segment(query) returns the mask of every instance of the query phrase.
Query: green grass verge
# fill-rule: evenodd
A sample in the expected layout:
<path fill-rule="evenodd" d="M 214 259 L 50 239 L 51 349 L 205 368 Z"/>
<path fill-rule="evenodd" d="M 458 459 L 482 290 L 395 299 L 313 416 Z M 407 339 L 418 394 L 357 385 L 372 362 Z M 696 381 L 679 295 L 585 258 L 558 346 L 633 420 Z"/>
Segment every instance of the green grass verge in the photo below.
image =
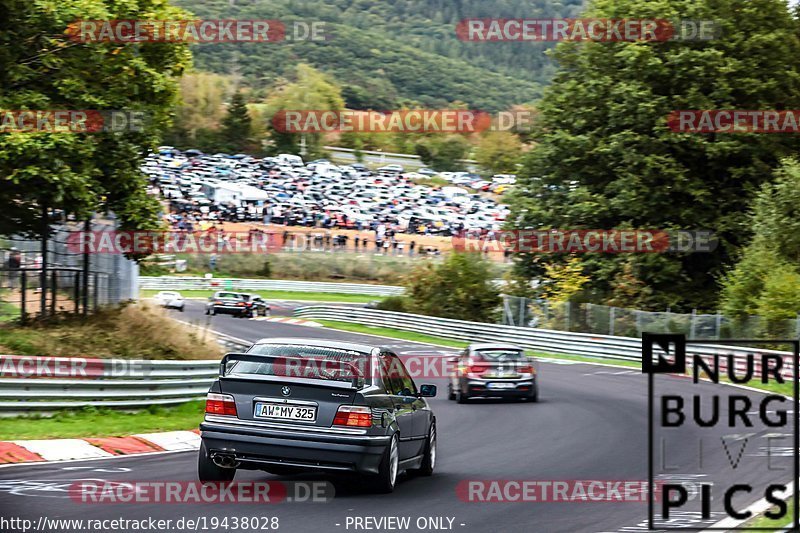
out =
<path fill-rule="evenodd" d="M 266 299 L 285 300 L 318 301 L 348 303 L 367 303 L 376 300 L 381 300 L 380 296 L 357 294 L 318 292 L 278 291 L 248 291 L 259 295 Z M 180 294 L 186 298 L 209 298 L 217 291 L 196 290 L 180 290 Z M 140 298 L 147 298 L 152 297 L 160 291 L 154 290 L 140 290 Z M 224 287 L 217 290 L 227 290 Z M 237 289 L 230 289 L 234 291 Z"/>
<path fill-rule="evenodd" d="M 795 498 L 793 497 L 788 500 L 787 512 L 781 519 L 772 519 L 762 515 L 746 523 L 744 527 L 749 528 L 774 528 L 774 531 L 782 531 L 792 520 L 795 503 Z M 777 510 L 777 506 L 772 509 Z"/>
<path fill-rule="evenodd" d="M 465 347 L 470 343 L 435 336 L 406 331 L 385 327 L 378 327 L 339 321 L 329 320 L 310 319 L 327 327 L 335 329 L 357 333 L 363 333 L 405 340 L 415 342 L 431 344 L 436 344 L 456 348 L 461 348 Z"/>
<path fill-rule="evenodd" d="M 189 430 L 197 428 L 203 417 L 205 401 L 194 401 L 184 404 L 166 407 L 152 406 L 146 410 L 135 412 L 125 412 L 107 409 L 86 408 L 76 411 L 67 411 L 59 412 L 50 417 L 36 416 L 28 416 L 9 418 L 0 418 L 0 440 L 68 438 L 123 436 L 132 434 L 179 430 Z"/>

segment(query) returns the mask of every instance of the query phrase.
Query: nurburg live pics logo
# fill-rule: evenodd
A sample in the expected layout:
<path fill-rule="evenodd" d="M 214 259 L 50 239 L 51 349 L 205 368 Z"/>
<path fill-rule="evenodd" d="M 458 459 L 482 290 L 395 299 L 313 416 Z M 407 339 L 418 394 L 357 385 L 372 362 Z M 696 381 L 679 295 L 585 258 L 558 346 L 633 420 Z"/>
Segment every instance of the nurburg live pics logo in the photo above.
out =
<path fill-rule="evenodd" d="M 776 527 L 751 527 L 749 521 L 757 516 L 749 507 L 757 501 L 767 503 L 765 517 L 774 520 L 778 530 L 789 525 L 795 532 L 800 525 L 798 505 L 791 514 L 785 501 L 792 481 L 800 478 L 798 419 L 798 380 L 800 340 L 692 340 L 688 347 L 685 335 L 644 333 L 642 337 L 642 371 L 648 378 L 648 528 L 662 530 L 774 531 Z M 740 387 L 721 385 L 727 382 L 744 386 L 793 383 L 793 399 L 774 392 L 760 393 Z M 662 496 L 658 502 L 653 497 L 656 482 L 660 487 Z M 778 352 L 773 346 L 790 346 L 790 351 Z M 726 344 L 728 351 L 709 345 Z M 700 480 L 700 484 L 685 482 L 681 479 Z M 692 516 L 688 525 L 681 517 Z"/>

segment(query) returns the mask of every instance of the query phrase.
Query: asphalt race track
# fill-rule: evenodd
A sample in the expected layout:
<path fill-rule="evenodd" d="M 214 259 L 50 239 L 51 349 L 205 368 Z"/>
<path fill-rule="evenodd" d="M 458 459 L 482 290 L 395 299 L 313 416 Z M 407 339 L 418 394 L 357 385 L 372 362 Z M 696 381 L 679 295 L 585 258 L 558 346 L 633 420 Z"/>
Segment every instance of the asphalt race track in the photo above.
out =
<path fill-rule="evenodd" d="M 76 479 L 101 479 L 118 481 L 195 480 L 196 453 L 180 453 L 0 469 L 0 515 L 28 518 L 152 518 L 269 516 L 279 517 L 280 531 L 293 533 L 365 530 L 347 526 L 347 517 L 411 517 L 410 531 L 420 531 L 415 522 L 419 516 L 453 518 L 451 529 L 465 533 L 504 532 L 607 532 L 647 530 L 647 503 L 620 502 L 464 502 L 456 495 L 456 484 L 465 480 L 647 480 L 647 381 L 638 371 L 579 363 L 539 362 L 540 402 L 536 404 L 485 400 L 459 405 L 446 399 L 446 382 L 442 379 L 416 379 L 439 384 L 439 396 L 430 401 L 437 417 L 439 442 L 437 468 L 433 478 L 402 478 L 392 495 L 371 495 L 349 481 L 312 475 L 280 477 L 258 472 L 239 472 L 236 480 L 330 480 L 336 488 L 336 497 L 328 503 L 282 503 L 274 505 L 84 504 L 71 501 L 65 488 Z M 674 471 L 674 479 L 703 480 L 730 485 L 742 478 L 787 482 L 792 474 L 778 475 L 757 462 L 764 437 L 770 431 L 757 425 L 747 430 L 750 442 L 737 469 L 732 467 L 724 454 L 706 457 L 702 472 L 716 472 L 713 476 L 702 476 L 695 471 Z M 208 317 L 214 330 L 249 340 L 275 336 L 296 336 L 381 342 L 376 338 L 332 330 L 220 316 Z M 400 353 L 440 357 L 453 350 L 391 339 L 384 341 Z M 690 464 L 698 452 L 693 447 L 671 447 L 668 464 Z M 721 498 L 715 497 L 712 520 L 701 521 L 698 513 L 684 516 L 695 527 L 703 527 L 723 518 Z M 183 320 L 204 321 L 201 302 L 187 302 L 186 312 L 175 315 Z M 735 500 L 740 509 L 764 496 L 756 490 L 752 495 Z M 688 386 L 688 380 L 673 378 L 664 386 L 678 390 Z M 733 432 L 719 428 L 718 437 Z M 730 444 L 732 452 L 739 453 L 739 445 Z M 743 392 L 757 401 L 760 394 Z"/>

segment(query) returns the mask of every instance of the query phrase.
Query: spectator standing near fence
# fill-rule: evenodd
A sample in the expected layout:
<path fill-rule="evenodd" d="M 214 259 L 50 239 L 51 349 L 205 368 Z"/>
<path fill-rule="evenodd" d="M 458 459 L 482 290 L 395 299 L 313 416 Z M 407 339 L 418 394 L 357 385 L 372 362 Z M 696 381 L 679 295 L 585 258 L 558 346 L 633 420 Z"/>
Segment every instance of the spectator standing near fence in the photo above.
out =
<path fill-rule="evenodd" d="M 9 285 L 11 289 L 17 288 L 19 284 L 19 271 L 21 267 L 22 257 L 17 248 L 11 248 L 11 252 L 6 264 L 6 268 L 8 269 Z"/>

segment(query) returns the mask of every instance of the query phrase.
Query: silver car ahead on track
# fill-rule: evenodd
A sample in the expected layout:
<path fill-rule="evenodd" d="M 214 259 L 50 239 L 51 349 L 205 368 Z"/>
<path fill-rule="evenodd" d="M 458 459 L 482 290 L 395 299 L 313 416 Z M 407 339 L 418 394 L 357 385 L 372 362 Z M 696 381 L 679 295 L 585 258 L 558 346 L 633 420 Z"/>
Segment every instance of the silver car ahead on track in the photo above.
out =
<path fill-rule="evenodd" d="M 509 344 L 479 343 L 471 344 L 456 357 L 449 359 L 452 370 L 448 387 L 448 398 L 462 404 L 472 397 L 495 397 L 524 399 L 534 402 L 538 401 L 538 382 L 537 373 L 532 359 L 527 356 L 522 348 Z"/>

